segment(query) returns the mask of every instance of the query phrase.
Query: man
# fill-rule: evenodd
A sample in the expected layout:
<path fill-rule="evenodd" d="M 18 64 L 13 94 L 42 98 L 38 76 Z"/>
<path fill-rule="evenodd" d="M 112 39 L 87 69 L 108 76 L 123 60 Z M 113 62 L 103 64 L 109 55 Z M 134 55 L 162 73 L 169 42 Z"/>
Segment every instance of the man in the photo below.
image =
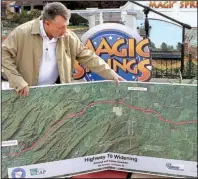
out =
<path fill-rule="evenodd" d="M 10 87 L 15 89 L 18 94 L 24 96 L 28 96 L 29 92 L 29 86 L 55 84 L 59 78 L 61 83 L 70 83 L 72 79 L 72 75 L 74 68 L 74 60 L 76 60 L 87 68 L 103 77 L 104 78 L 110 80 L 114 80 L 118 83 L 124 79 L 116 74 L 108 65 L 107 63 L 90 50 L 84 46 L 75 34 L 67 29 L 70 16 L 70 11 L 62 4 L 58 2 L 54 2 L 46 5 L 40 18 L 33 20 L 21 25 L 14 29 L 3 43 L 2 46 L 2 68 L 3 72 L 10 83 Z"/>

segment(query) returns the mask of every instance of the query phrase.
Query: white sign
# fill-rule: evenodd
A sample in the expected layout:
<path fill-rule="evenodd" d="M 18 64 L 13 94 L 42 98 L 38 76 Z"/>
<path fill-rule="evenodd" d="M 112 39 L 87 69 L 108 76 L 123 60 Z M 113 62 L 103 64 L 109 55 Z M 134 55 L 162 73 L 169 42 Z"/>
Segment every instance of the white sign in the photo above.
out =
<path fill-rule="evenodd" d="M 150 172 L 154 174 L 168 175 L 185 176 L 197 177 L 197 162 L 191 161 L 187 161 L 168 159 L 149 157 L 140 156 L 134 155 L 130 155 L 114 153 L 105 153 L 101 154 L 70 159 L 52 162 L 30 165 L 17 167 L 15 168 L 8 168 L 8 174 L 9 178 L 40 178 L 51 177 L 64 176 L 62 175 L 68 176 L 72 176 L 80 174 L 85 173 L 96 171 L 106 170 L 129 171 L 127 172 L 133 171 L 133 172 L 137 171 L 139 172 L 146 173 Z"/>
<path fill-rule="evenodd" d="M 18 145 L 18 141 L 16 140 L 11 140 L 9 141 L 2 141 L 2 147 L 13 146 Z"/>
<path fill-rule="evenodd" d="M 128 90 L 139 91 L 147 91 L 147 88 L 139 87 L 128 87 Z"/>

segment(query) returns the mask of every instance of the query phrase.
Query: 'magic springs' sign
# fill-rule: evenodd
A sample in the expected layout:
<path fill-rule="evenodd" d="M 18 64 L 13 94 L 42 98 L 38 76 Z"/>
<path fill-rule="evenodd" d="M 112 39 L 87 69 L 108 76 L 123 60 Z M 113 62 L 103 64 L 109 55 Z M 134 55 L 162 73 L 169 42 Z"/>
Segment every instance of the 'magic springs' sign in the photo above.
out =
<path fill-rule="evenodd" d="M 148 50 L 149 39 L 142 39 L 138 33 L 133 31 L 130 28 L 120 24 L 109 23 L 105 24 L 99 25 L 92 28 L 86 33 L 82 37 L 82 41 L 89 49 L 93 51 L 104 60 L 105 60 L 108 65 L 116 72 L 121 76 L 127 80 L 132 81 L 149 81 L 151 77 L 151 59 L 149 49 Z M 102 80 L 103 78 L 87 69 L 86 69 L 80 64 L 76 60 L 75 67 L 76 72 L 74 75 L 74 79 L 81 79 L 83 78 L 88 81 Z"/>

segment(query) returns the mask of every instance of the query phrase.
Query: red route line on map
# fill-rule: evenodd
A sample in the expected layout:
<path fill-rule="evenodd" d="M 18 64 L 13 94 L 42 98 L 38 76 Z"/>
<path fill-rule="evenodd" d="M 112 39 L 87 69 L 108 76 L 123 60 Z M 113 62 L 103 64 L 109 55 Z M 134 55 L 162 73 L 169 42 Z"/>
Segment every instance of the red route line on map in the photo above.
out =
<path fill-rule="evenodd" d="M 122 101 L 106 100 L 102 101 L 94 102 L 90 103 L 83 108 L 80 112 L 73 114 L 71 114 L 67 116 L 63 119 L 58 121 L 50 128 L 44 133 L 43 137 L 42 137 L 32 144 L 32 146 L 28 148 L 24 149 L 17 153 L 13 153 L 8 155 L 9 156 L 19 156 L 23 153 L 27 151 L 33 150 L 40 141 L 55 127 L 56 127 L 67 119 L 70 118 L 72 118 L 83 115 L 86 112 L 87 108 L 91 107 L 98 104 L 109 104 L 107 103 L 114 104 L 121 104 L 133 110 L 136 110 L 141 111 L 145 113 L 148 113 L 157 114 L 157 117 L 162 121 L 166 123 L 174 124 L 177 125 L 188 124 L 197 123 L 198 121 L 198 120 L 188 120 L 180 122 L 176 122 L 168 120 L 162 117 L 160 113 L 152 109 L 146 109 L 132 106 L 127 104 Z"/>

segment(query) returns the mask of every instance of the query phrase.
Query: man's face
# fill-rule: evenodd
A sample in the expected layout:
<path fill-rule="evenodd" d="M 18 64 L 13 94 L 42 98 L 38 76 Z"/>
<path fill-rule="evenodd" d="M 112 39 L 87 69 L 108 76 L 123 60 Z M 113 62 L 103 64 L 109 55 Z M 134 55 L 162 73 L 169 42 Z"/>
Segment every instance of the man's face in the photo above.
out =
<path fill-rule="evenodd" d="M 56 16 L 54 20 L 49 21 L 45 21 L 45 24 L 47 28 L 48 33 L 52 36 L 56 38 L 60 37 L 65 34 L 67 27 L 67 21 L 61 16 Z"/>

